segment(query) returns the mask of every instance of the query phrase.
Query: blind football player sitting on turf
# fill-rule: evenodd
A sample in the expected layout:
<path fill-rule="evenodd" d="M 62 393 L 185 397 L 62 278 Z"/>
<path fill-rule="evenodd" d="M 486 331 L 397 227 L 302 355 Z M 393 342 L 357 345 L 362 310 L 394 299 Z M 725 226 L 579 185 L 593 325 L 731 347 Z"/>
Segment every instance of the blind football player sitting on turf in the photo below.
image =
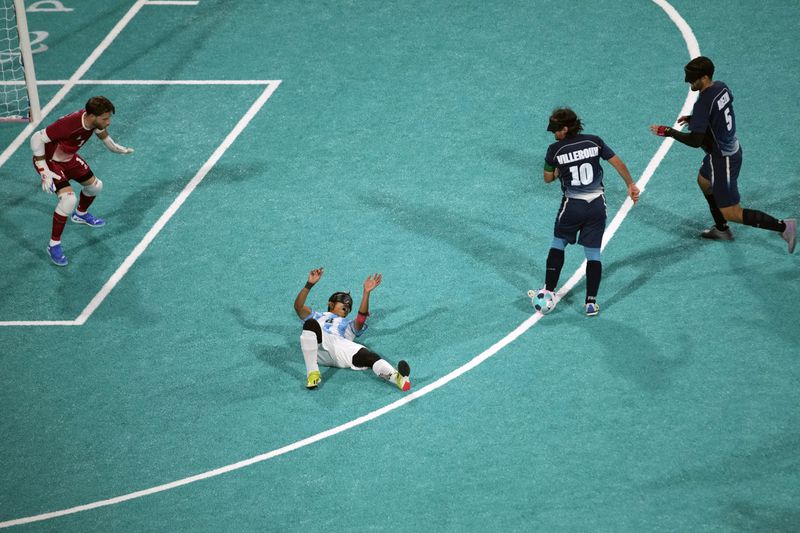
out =
<path fill-rule="evenodd" d="M 298 316 L 303 322 L 300 343 L 307 371 L 306 388 L 315 389 L 321 382 L 320 365 L 331 367 L 359 370 L 370 368 L 379 377 L 395 385 L 403 391 L 409 390 L 411 385 L 409 379 L 410 368 L 408 362 L 400 360 L 397 370 L 379 355 L 354 341 L 367 330 L 366 320 L 369 315 L 369 294 L 381 283 L 382 277 L 379 273 L 368 276 L 363 285 L 363 295 L 355 320 L 346 318 L 352 308 L 353 300 L 349 293 L 335 292 L 328 300 L 327 312 L 321 313 L 306 306 L 305 301 L 311 289 L 323 275 L 325 269 L 321 267 L 310 271 L 306 285 L 301 289 L 294 303 L 294 308 Z"/>

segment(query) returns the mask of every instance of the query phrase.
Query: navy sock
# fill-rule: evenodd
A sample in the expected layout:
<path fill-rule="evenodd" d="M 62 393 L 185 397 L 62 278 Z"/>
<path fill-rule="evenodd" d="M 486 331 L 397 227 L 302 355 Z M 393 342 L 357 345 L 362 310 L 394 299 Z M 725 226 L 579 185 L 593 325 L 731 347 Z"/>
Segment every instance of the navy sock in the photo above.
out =
<path fill-rule="evenodd" d="M 595 302 L 598 293 L 602 275 L 602 265 L 601 261 L 589 260 L 586 266 L 586 303 Z"/>
<path fill-rule="evenodd" d="M 556 248 L 550 248 L 550 250 L 546 262 L 546 276 L 545 283 L 546 289 L 552 292 L 556 289 L 562 268 L 563 268 L 565 254 L 564 251 Z"/>
<path fill-rule="evenodd" d="M 727 222 L 717 205 L 713 194 L 709 195 L 704 195 L 707 202 L 713 218 L 715 223 L 716 228 L 722 231 L 727 230 Z"/>
<path fill-rule="evenodd" d="M 785 223 L 761 211 L 748 209 L 743 209 L 743 224 L 758 228 L 766 229 L 779 232 L 785 231 L 786 227 Z"/>

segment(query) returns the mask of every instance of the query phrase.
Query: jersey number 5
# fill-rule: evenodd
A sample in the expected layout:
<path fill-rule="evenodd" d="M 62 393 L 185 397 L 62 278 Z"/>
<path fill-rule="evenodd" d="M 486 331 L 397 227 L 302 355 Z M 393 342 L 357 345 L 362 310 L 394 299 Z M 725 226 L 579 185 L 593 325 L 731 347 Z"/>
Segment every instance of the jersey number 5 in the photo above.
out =
<path fill-rule="evenodd" d="M 724 113 L 725 118 L 728 132 L 729 131 L 731 131 L 733 126 L 733 121 L 732 117 L 730 113 L 730 107 L 726 107 Z"/>
<path fill-rule="evenodd" d="M 570 172 L 572 177 L 571 184 L 573 186 L 588 185 L 592 183 L 593 179 L 593 166 L 589 163 L 584 163 L 579 166 L 573 166 L 569 167 Z"/>

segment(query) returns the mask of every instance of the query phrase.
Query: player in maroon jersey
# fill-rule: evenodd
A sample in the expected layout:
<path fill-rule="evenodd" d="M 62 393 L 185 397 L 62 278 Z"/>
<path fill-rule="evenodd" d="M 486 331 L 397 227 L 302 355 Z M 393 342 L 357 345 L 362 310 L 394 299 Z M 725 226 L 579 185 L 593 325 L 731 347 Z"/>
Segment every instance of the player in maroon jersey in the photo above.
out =
<path fill-rule="evenodd" d="M 105 225 L 105 221 L 90 214 L 88 208 L 102 188 L 102 181 L 94 175 L 88 163 L 76 153 L 94 132 L 112 153 L 131 154 L 135 150 L 116 144 L 107 132 L 115 106 L 104 96 L 95 96 L 88 100 L 84 109 L 63 116 L 45 128 L 33 134 L 30 140 L 34 165 L 41 178 L 42 189 L 46 192 L 57 194 L 58 200 L 53 217 L 51 239 L 47 248 L 48 255 L 56 265 L 65 266 L 68 261 L 61 247 L 61 236 L 67 219 L 70 215 L 73 222 L 99 227 Z M 81 186 L 80 200 L 76 199 L 70 180 L 77 181 Z"/>

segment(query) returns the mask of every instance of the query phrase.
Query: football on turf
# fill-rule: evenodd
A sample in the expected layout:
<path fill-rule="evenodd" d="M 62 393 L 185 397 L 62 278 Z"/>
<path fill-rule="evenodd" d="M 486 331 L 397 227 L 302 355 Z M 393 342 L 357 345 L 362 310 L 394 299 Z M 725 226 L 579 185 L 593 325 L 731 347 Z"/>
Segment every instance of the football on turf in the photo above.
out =
<path fill-rule="evenodd" d="M 529 291 L 529 295 L 531 299 L 532 304 L 535 309 L 543 314 L 549 313 L 555 306 L 555 297 L 554 293 L 543 288 L 536 291 Z"/>

